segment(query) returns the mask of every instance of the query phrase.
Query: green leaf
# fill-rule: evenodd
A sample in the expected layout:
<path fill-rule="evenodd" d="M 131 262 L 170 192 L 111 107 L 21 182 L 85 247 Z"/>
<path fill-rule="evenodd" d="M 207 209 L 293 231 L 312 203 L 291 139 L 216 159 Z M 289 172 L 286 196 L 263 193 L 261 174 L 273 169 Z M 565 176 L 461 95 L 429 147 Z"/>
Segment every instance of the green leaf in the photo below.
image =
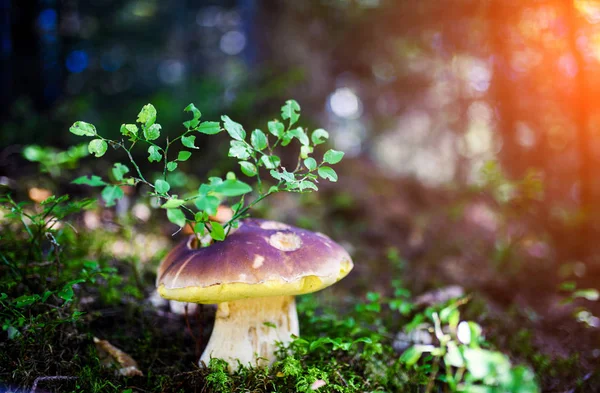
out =
<path fill-rule="evenodd" d="M 133 137 L 131 138 L 137 137 L 138 129 L 137 125 L 133 124 L 122 124 L 120 130 L 121 134 L 127 137 Z"/>
<path fill-rule="evenodd" d="M 180 199 L 176 198 L 172 198 L 168 200 L 160 207 L 163 208 L 168 209 L 177 208 L 184 204 L 185 202 L 185 200 Z"/>
<path fill-rule="evenodd" d="M 69 131 L 74 134 L 80 136 L 94 136 L 97 134 L 95 126 L 92 124 L 81 121 L 77 121 L 70 127 Z"/>
<path fill-rule="evenodd" d="M 456 303 L 452 302 L 449 305 L 440 310 L 439 314 L 439 318 L 442 323 L 448 323 L 450 317 L 454 311 L 457 311 L 456 308 L 457 307 Z"/>
<path fill-rule="evenodd" d="M 191 130 L 195 129 L 198 125 L 199 124 L 199 120 L 195 119 L 190 119 L 192 120 L 184 121 L 182 124 L 187 128 L 185 129 Z"/>
<path fill-rule="evenodd" d="M 44 302 L 46 302 L 48 298 L 52 295 L 53 292 L 49 290 L 46 290 L 41 297 L 41 301 Z"/>
<path fill-rule="evenodd" d="M 148 127 L 144 127 L 143 130 L 144 138 L 149 141 L 155 140 L 159 138 L 160 136 L 161 125 L 159 124 L 152 124 L 152 125 Z"/>
<path fill-rule="evenodd" d="M 121 199 L 124 195 L 123 190 L 119 186 L 113 185 L 108 185 L 102 190 L 101 195 L 102 199 L 106 202 L 106 207 L 110 207 L 115 205 L 117 200 Z"/>
<path fill-rule="evenodd" d="M 210 221 L 211 227 L 211 231 L 210 235 L 214 240 L 219 241 L 223 241 L 225 238 L 225 232 L 223 226 L 219 223 Z"/>
<path fill-rule="evenodd" d="M 265 149 L 267 146 L 267 137 L 261 130 L 257 129 L 252 132 L 251 137 L 251 143 L 254 148 L 260 151 L 261 150 Z"/>
<path fill-rule="evenodd" d="M 329 149 L 325 154 L 323 158 L 324 162 L 331 164 L 335 164 L 340 162 L 344 156 L 344 152 L 333 150 L 335 149 Z"/>
<path fill-rule="evenodd" d="M 167 170 L 171 172 L 175 170 L 178 166 L 177 162 L 173 161 L 167 163 Z"/>
<path fill-rule="evenodd" d="M 113 175 L 117 181 L 122 181 L 124 177 L 125 174 L 129 172 L 129 168 L 126 166 L 120 163 L 115 163 L 112 169 L 112 171 Z"/>
<path fill-rule="evenodd" d="M 251 151 L 247 145 L 244 141 L 232 140 L 230 143 L 231 146 L 228 153 L 228 156 L 238 158 L 244 160 L 251 156 Z"/>
<path fill-rule="evenodd" d="M 200 211 L 201 212 L 196 212 L 194 217 L 194 221 L 199 222 L 206 222 L 208 219 L 208 215 L 206 212 Z"/>
<path fill-rule="evenodd" d="M 186 161 L 191 157 L 192 153 L 188 151 L 180 151 L 178 154 L 177 160 L 180 161 Z"/>
<path fill-rule="evenodd" d="M 228 197 L 233 197 L 243 195 L 248 193 L 252 191 L 252 187 L 247 184 L 243 182 L 238 180 L 229 179 L 224 181 L 220 184 L 214 188 L 214 192 L 221 194 Z"/>
<path fill-rule="evenodd" d="M 483 349 L 463 347 L 463 357 L 466 364 L 466 368 L 473 378 L 478 379 L 487 379 L 496 375 L 508 374 L 510 370 L 510 361 L 503 353 Z"/>
<path fill-rule="evenodd" d="M 235 122 L 225 115 L 224 114 L 221 118 L 224 123 L 224 128 L 233 139 L 238 140 L 244 140 L 246 136 L 246 133 L 241 124 Z"/>
<path fill-rule="evenodd" d="M 573 293 L 573 297 L 585 298 L 586 299 L 592 301 L 596 301 L 599 299 L 600 295 L 598 291 L 598 290 L 591 288 L 589 289 L 584 289 L 578 290 Z"/>
<path fill-rule="evenodd" d="M 282 172 L 278 172 L 274 170 L 270 171 L 271 176 L 278 180 L 282 180 L 289 183 L 296 181 L 294 173 L 288 172 L 284 168 Z"/>
<path fill-rule="evenodd" d="M 467 323 L 470 333 L 470 342 L 473 343 L 478 343 L 480 340 L 482 332 L 482 329 L 480 325 L 475 322 L 471 321 L 468 321 Z"/>
<path fill-rule="evenodd" d="M 265 155 L 261 156 L 260 161 L 267 169 L 273 169 L 278 168 L 281 162 L 279 157 L 274 155 L 268 156 Z"/>
<path fill-rule="evenodd" d="M 194 149 L 198 149 L 199 148 L 195 146 L 195 142 L 196 136 L 183 136 L 181 139 L 182 144 L 186 147 Z"/>
<path fill-rule="evenodd" d="M 410 367 L 410 366 L 414 365 L 418 361 L 421 356 L 423 352 L 419 347 L 414 346 L 407 349 L 407 350 L 403 352 L 399 359 L 400 361 Z"/>
<path fill-rule="evenodd" d="M 287 146 L 293 140 L 293 136 L 290 131 L 283 134 L 281 145 L 283 146 Z"/>
<path fill-rule="evenodd" d="M 148 151 L 149 155 L 148 160 L 150 162 L 160 162 L 162 159 L 162 155 L 158 147 L 153 145 L 148 148 Z"/>
<path fill-rule="evenodd" d="M 312 171 L 317 168 L 317 163 L 315 159 L 310 157 L 304 160 L 304 164 L 309 171 Z"/>
<path fill-rule="evenodd" d="M 202 114 L 198 108 L 196 108 L 196 105 L 192 104 L 187 105 L 184 110 L 186 112 L 192 112 L 192 117 L 193 115 L 194 120 L 199 120 L 202 116 Z"/>
<path fill-rule="evenodd" d="M 381 298 L 381 294 L 377 292 L 367 292 L 366 297 L 367 300 L 372 303 L 374 302 L 378 302 Z"/>
<path fill-rule="evenodd" d="M 40 296 L 36 294 L 32 295 L 23 295 L 15 299 L 15 306 L 16 308 L 20 308 L 28 306 L 34 303 L 40 299 Z"/>
<path fill-rule="evenodd" d="M 198 128 L 197 131 L 203 133 L 203 134 L 212 135 L 220 133 L 222 130 L 219 122 L 207 121 L 206 122 L 202 122 Z"/>
<path fill-rule="evenodd" d="M 510 376 L 510 386 L 507 387 L 507 391 L 518 393 L 539 393 L 541 389 L 537 386 L 535 374 L 528 368 L 524 366 L 519 365 L 511 369 Z"/>
<path fill-rule="evenodd" d="M 209 177 L 210 187 L 215 187 L 223 183 L 223 179 L 220 178 L 220 177 L 212 176 L 214 177 Z"/>
<path fill-rule="evenodd" d="M 457 345 L 454 341 L 450 341 L 447 345 L 447 354 L 444 356 L 444 360 L 447 366 L 451 366 L 459 368 L 464 366 L 464 361 L 459 349 Z"/>
<path fill-rule="evenodd" d="M 220 201 L 216 196 L 211 196 L 203 195 L 195 200 L 195 206 L 200 210 L 212 215 L 216 214 Z M 195 220 L 198 221 L 200 220 Z"/>
<path fill-rule="evenodd" d="M 270 170 L 270 172 L 269 172 L 272 177 L 277 180 L 281 180 L 281 173 L 280 173 L 275 170 Z"/>
<path fill-rule="evenodd" d="M 288 134 L 293 137 L 297 138 L 300 142 L 301 144 L 305 146 L 309 145 L 309 139 L 308 137 L 302 128 L 303 127 L 298 127 L 298 128 L 290 130 Z"/>
<path fill-rule="evenodd" d="M 249 177 L 252 177 L 257 175 L 258 171 L 255 165 L 247 161 L 241 161 L 239 162 L 241 169 L 242 173 Z"/>
<path fill-rule="evenodd" d="M 318 191 L 318 186 L 317 188 L 316 184 L 311 181 L 307 180 L 303 180 L 298 183 L 298 187 L 301 192 L 307 189 L 312 189 L 316 191 Z"/>
<path fill-rule="evenodd" d="M 281 107 L 281 113 L 282 119 L 290 121 L 290 126 L 297 122 L 300 116 L 300 107 L 298 103 L 294 100 L 287 100 L 284 106 Z"/>
<path fill-rule="evenodd" d="M 450 314 L 448 317 L 448 323 L 449 327 L 453 330 L 456 330 L 457 326 L 460 321 L 460 312 L 456 309 L 454 309 Z"/>
<path fill-rule="evenodd" d="M 186 224 L 186 218 L 184 213 L 181 209 L 177 208 L 170 208 L 168 209 L 167 210 L 167 217 L 170 222 L 180 227 L 184 227 Z"/>
<path fill-rule="evenodd" d="M 333 182 L 337 182 L 338 178 L 337 174 L 331 167 L 323 166 L 318 169 L 318 174 L 321 178 L 332 181 Z"/>
<path fill-rule="evenodd" d="M 312 153 L 313 153 L 314 148 L 312 146 L 306 145 L 302 145 L 300 151 L 300 155 L 302 159 L 306 159 Z"/>
<path fill-rule="evenodd" d="M 93 154 L 97 157 L 101 157 L 106 153 L 108 146 L 106 142 L 104 140 L 100 139 L 94 139 L 88 143 L 88 151 L 91 153 L 89 154 Z"/>
<path fill-rule="evenodd" d="M 64 195 L 57 198 L 55 195 L 52 195 L 40 202 L 40 205 L 44 205 L 43 206 L 51 204 L 58 204 L 66 201 L 70 198 L 69 197 L 68 195 Z M 52 207 L 50 210 L 44 209 L 44 212 L 48 212 L 52 210 Z"/>
<path fill-rule="evenodd" d="M 191 103 L 183 110 L 187 112 L 192 112 L 194 120 L 195 119 L 200 119 L 201 117 L 201 113 L 199 109 L 192 103 Z"/>
<path fill-rule="evenodd" d="M 280 122 L 276 120 L 272 121 L 268 121 L 268 128 L 269 132 L 278 138 L 279 138 L 283 137 L 285 130 L 285 126 Z"/>
<path fill-rule="evenodd" d="M 568 281 L 561 283 L 559 287 L 560 287 L 560 290 L 567 291 L 574 291 L 576 288 L 576 282 L 572 281 Z"/>
<path fill-rule="evenodd" d="M 326 130 L 322 129 L 315 129 L 311 135 L 311 139 L 314 145 L 316 146 L 325 142 L 329 138 L 329 134 Z"/>
<path fill-rule="evenodd" d="M 187 112 L 192 112 L 193 118 L 192 120 L 187 121 L 183 123 L 186 128 L 191 129 L 196 127 L 199 123 L 199 119 L 201 118 L 201 114 L 200 110 L 197 109 L 193 103 L 191 103 L 183 110 Z"/>
<path fill-rule="evenodd" d="M 23 150 L 23 156 L 28 160 L 34 162 L 39 162 L 44 159 L 48 156 L 48 152 L 43 148 L 37 145 L 28 145 L 30 146 L 26 146 Z"/>
<path fill-rule="evenodd" d="M 79 177 L 72 181 L 73 184 L 87 185 L 93 187 L 106 185 L 107 183 L 102 180 L 99 176 L 93 175 L 89 178 L 86 176 Z"/>
<path fill-rule="evenodd" d="M 196 222 L 193 227 L 194 233 L 199 235 L 203 237 L 204 233 L 205 226 L 203 222 Z"/>
<path fill-rule="evenodd" d="M 157 179 L 155 183 L 155 188 L 156 192 L 160 194 L 164 194 L 168 192 L 170 189 L 170 184 L 166 181 L 161 179 Z"/>
<path fill-rule="evenodd" d="M 138 115 L 137 122 L 141 123 L 148 127 L 152 126 L 155 122 L 156 120 L 157 112 L 155 108 L 152 104 L 146 104 L 141 110 Z"/>
<path fill-rule="evenodd" d="M 69 301 L 74 297 L 74 292 L 72 288 L 72 284 L 66 284 L 59 292 L 58 290 L 57 296 L 64 300 L 68 302 Z"/>

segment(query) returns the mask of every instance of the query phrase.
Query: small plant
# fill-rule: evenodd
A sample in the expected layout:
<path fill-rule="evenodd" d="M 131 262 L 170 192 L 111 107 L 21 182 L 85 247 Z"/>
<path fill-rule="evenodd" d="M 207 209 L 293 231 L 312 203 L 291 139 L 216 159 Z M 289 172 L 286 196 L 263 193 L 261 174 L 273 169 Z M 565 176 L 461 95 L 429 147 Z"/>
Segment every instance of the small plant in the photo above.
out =
<path fill-rule="evenodd" d="M 80 159 L 90 155 L 86 144 L 80 144 L 71 147 L 67 150 L 61 151 L 54 148 L 36 145 L 30 145 L 25 147 L 23 151 L 23 156 L 28 160 L 32 162 L 39 162 L 41 173 L 48 173 L 55 178 L 59 176 L 64 169 L 72 169 L 76 167 Z"/>
<path fill-rule="evenodd" d="M 509 180 L 503 172 L 498 162 L 494 161 L 488 161 L 483 167 L 481 171 L 483 189 L 489 191 L 495 199 L 499 205 L 511 208 L 514 213 L 519 214 L 518 208 L 524 210 L 531 209 L 535 203 L 543 199 L 544 193 L 544 185 L 540 173 L 532 169 L 528 170 L 524 177 L 520 180 L 514 181 Z"/>
<path fill-rule="evenodd" d="M 201 121 L 201 113 L 192 103 L 184 109 L 191 114 L 193 118 L 184 122 L 185 130 L 181 135 L 171 139 L 167 138 L 163 146 L 156 143 L 161 135 L 161 125 L 156 123 L 157 111 L 151 104 L 145 105 L 138 115 L 137 124 L 122 124 L 121 133 L 126 140 L 110 140 L 99 135 L 94 125 L 81 121 L 75 122 L 69 131 L 76 135 L 92 137 L 88 145 L 89 152 L 97 157 L 102 157 L 110 146 L 125 152 L 134 170 L 119 162 L 115 162 L 111 172 L 112 181 L 107 181 L 98 176 L 83 177 L 73 180 L 75 184 L 103 187 L 101 195 L 107 206 L 113 206 L 124 194 L 121 186 L 142 184 L 150 188 L 150 195 L 159 198 L 169 220 L 180 227 L 190 225 L 195 233 L 203 235 L 207 230 L 213 240 L 222 241 L 252 207 L 270 195 L 281 191 L 296 192 L 307 192 L 317 189 L 318 178 L 337 182 L 337 174 L 329 165 L 339 163 L 345 153 L 331 149 L 324 154 L 322 162 L 318 163 L 312 156 L 315 147 L 328 140 L 328 132 L 322 129 L 316 129 L 309 136 L 304 128 L 297 126 L 300 115 L 300 107 L 296 101 L 288 100 L 281 108 L 281 121 L 274 120 L 267 123 L 268 134 L 257 128 L 248 136 L 242 125 L 233 121 L 227 116 L 222 116 L 222 123 L 211 121 Z M 215 135 L 225 130 L 231 138 L 228 156 L 238 159 L 242 174 L 257 180 L 257 197 L 247 204 L 244 197 L 253 191 L 251 186 L 237 179 L 233 172 L 229 172 L 225 179 L 218 177 L 210 177 L 207 183 L 201 184 L 197 192 L 190 195 L 174 194 L 168 178 L 169 173 L 177 171 L 179 163 L 189 159 L 196 147 L 196 133 Z M 134 147 L 142 145 L 147 150 L 149 162 L 162 165 L 161 175 L 152 181 L 141 170 L 131 154 Z M 277 147 L 289 145 L 295 138 L 300 144 L 297 164 L 291 172 L 282 165 L 280 157 L 274 153 Z M 228 222 L 221 224 L 210 219 L 224 198 L 239 198 L 232 206 L 234 214 Z M 267 188 L 260 169 L 267 170 L 274 184 Z M 182 147 L 176 154 L 172 150 Z"/>
<path fill-rule="evenodd" d="M 86 282 L 95 283 L 98 277 L 110 280 L 115 270 L 112 268 L 103 268 L 95 261 L 75 258 L 72 253 L 65 255 L 64 246 L 72 241 L 73 228 L 64 220 L 70 215 L 78 213 L 94 204 L 94 200 L 69 201 L 68 196 L 51 196 L 35 207 L 26 202 L 16 203 L 10 195 L 0 196 L 0 211 L 4 212 L 3 234 L 0 238 L 0 258 L 8 273 L 0 279 L 0 323 L 8 338 L 13 339 L 26 333 L 55 324 L 75 321 L 82 313 L 73 308 L 74 287 Z M 43 312 L 30 312 L 33 307 L 46 308 Z"/>
<path fill-rule="evenodd" d="M 539 390 L 533 374 L 528 368 L 521 366 L 512 367 L 509 358 L 500 352 L 486 349 L 481 326 L 473 321 L 461 321 L 458 308 L 464 301 L 452 301 L 445 307 L 438 311 L 431 307 L 419 314 L 404 328 L 409 333 L 416 330 L 433 333 L 429 343 L 418 343 L 404 351 L 400 359 L 407 367 L 415 367 L 428 375 L 427 392 L 433 391 L 434 382 L 436 378 L 447 384 L 453 392 L 490 392 L 537 393 Z"/>
<path fill-rule="evenodd" d="M 600 294 L 598 290 L 594 288 L 577 289 L 576 283 L 572 281 L 568 281 L 561 284 L 560 289 L 569 293 L 569 295 L 562 302 L 562 304 L 568 304 L 572 303 L 577 299 L 584 299 L 593 302 L 600 300 Z M 575 318 L 580 322 L 585 324 L 586 326 L 595 328 L 600 327 L 600 318 L 592 314 L 590 310 L 585 307 L 579 307 L 575 308 L 574 314 Z"/>

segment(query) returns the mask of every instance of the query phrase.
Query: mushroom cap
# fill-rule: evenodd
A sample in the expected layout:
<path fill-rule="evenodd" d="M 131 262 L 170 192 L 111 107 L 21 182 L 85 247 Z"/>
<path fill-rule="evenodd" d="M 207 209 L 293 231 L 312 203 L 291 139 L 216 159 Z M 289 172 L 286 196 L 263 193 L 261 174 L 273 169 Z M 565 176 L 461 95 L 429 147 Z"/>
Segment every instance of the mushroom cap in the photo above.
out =
<path fill-rule="evenodd" d="M 157 284 L 159 294 L 168 299 L 187 302 L 210 304 L 255 297 L 261 297 L 304 294 L 320 290 L 338 281 L 347 275 L 354 266 L 348 253 L 339 245 L 325 235 L 298 228 L 278 222 L 258 219 L 247 219 L 240 222 L 238 229 L 233 232 L 222 242 L 216 242 L 206 248 L 192 249 L 193 235 L 174 248 L 165 258 L 158 269 Z"/>

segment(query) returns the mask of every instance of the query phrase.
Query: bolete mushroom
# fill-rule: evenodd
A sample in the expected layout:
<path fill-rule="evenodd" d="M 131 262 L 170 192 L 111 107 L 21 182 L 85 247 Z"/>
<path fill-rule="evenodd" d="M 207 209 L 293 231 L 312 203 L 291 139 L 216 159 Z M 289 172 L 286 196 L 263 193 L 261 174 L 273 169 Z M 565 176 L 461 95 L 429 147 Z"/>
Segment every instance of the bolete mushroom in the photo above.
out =
<path fill-rule="evenodd" d="M 218 304 L 213 333 L 199 361 L 207 364 L 211 358 L 221 358 L 228 362 L 230 371 L 237 369 L 238 365 L 264 366 L 275 361 L 276 341 L 286 343 L 299 334 L 298 320 L 294 296 L 317 291 L 329 286 L 346 276 L 354 266 L 350 257 L 344 249 L 325 235 L 293 227 L 279 222 L 255 219 L 247 219 L 240 222 L 238 229 L 221 242 L 216 242 L 205 248 L 192 249 L 193 236 L 175 247 L 166 257 L 158 269 L 157 286 L 160 296 L 172 300 L 204 304 Z"/>

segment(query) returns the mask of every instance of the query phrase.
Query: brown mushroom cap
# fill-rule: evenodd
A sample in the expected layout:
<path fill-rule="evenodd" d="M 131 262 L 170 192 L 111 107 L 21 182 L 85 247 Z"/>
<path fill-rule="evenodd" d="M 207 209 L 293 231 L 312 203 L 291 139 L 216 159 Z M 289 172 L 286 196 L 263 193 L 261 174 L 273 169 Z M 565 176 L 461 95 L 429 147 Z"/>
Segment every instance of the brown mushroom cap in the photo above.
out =
<path fill-rule="evenodd" d="M 331 285 L 347 275 L 353 266 L 350 256 L 343 248 L 325 235 L 298 228 L 274 221 L 254 219 L 247 219 L 240 222 L 239 228 L 222 242 L 216 242 L 208 247 L 197 249 L 191 249 L 192 237 L 180 244 L 169 253 L 158 269 L 157 288 L 162 297 L 174 300 L 199 303 L 217 303 L 247 298 L 286 295 L 295 295 L 317 291 Z"/>

